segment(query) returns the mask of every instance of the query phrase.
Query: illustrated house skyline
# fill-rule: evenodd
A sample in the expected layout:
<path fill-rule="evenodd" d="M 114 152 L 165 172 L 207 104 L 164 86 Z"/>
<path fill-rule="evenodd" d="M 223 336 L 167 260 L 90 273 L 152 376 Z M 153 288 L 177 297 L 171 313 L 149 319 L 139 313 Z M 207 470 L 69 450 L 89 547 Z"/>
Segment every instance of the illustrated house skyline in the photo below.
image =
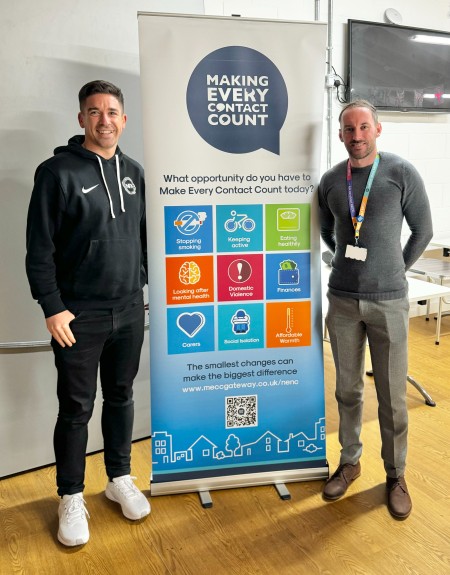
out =
<path fill-rule="evenodd" d="M 267 431 L 254 441 L 246 444 L 240 444 L 239 437 L 231 433 L 226 440 L 227 447 L 221 451 L 216 444 L 202 434 L 185 450 L 173 451 L 173 436 L 165 431 L 154 432 L 152 438 L 154 449 L 153 464 L 166 464 L 183 461 L 201 464 L 213 463 L 224 458 L 239 457 L 247 458 L 254 457 L 267 457 L 267 453 L 288 453 L 294 457 L 322 451 L 324 447 L 318 447 L 316 443 L 325 441 L 325 418 L 321 417 L 314 425 L 314 437 L 309 437 L 302 431 L 295 433 L 289 433 L 288 438 L 283 440 L 272 432 Z M 232 449 L 228 447 L 231 439 L 236 446 Z"/>

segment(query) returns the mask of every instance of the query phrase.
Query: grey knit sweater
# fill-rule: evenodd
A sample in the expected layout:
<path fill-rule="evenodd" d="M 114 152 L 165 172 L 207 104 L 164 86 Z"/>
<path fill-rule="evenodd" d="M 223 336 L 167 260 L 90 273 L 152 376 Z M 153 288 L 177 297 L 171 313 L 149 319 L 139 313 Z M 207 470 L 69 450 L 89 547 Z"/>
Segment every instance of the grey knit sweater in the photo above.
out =
<path fill-rule="evenodd" d="M 322 177 L 318 191 L 320 212 L 321 236 L 333 254 L 332 269 L 329 280 L 329 292 L 339 296 L 375 300 L 390 300 L 404 297 L 407 293 L 407 284 L 405 273 L 421 255 L 432 237 L 432 223 L 429 203 L 422 179 L 412 164 L 394 154 L 380 152 L 380 161 L 370 193 L 364 220 L 360 232 L 359 244 L 368 250 L 365 262 L 344 257 L 347 244 L 354 245 L 354 231 L 349 210 L 346 185 L 346 160 L 326 172 Z M 353 191 L 355 208 L 358 214 L 371 166 L 352 169 Z M 401 237 L 403 219 L 410 228 L 410 235 L 402 250 Z"/>

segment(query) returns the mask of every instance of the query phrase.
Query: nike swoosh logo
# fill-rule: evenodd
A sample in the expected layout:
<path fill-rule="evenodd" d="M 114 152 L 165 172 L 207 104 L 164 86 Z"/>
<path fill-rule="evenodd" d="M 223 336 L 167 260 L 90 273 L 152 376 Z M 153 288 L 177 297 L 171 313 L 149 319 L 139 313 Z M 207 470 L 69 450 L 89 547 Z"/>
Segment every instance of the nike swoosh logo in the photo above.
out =
<path fill-rule="evenodd" d="M 87 189 L 86 190 L 83 185 L 82 189 L 82 193 L 86 194 L 88 193 L 97 187 L 98 187 L 99 184 L 95 185 Z"/>

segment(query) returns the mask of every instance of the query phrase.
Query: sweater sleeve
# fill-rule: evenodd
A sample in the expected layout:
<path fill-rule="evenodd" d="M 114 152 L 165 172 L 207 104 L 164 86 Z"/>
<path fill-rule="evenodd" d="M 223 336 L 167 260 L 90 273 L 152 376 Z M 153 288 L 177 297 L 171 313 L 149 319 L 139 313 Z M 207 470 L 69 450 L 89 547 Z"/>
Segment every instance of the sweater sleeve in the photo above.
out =
<path fill-rule="evenodd" d="M 65 310 L 66 306 L 62 302 L 56 276 L 55 254 L 56 250 L 54 240 L 59 228 L 65 203 L 62 191 L 55 175 L 48 168 L 40 166 L 36 171 L 35 180 L 28 211 L 26 237 L 26 271 L 32 295 L 42 307 L 45 317 L 49 317 Z"/>
<path fill-rule="evenodd" d="M 422 254 L 433 236 L 431 212 L 429 202 L 421 176 L 411 164 L 407 164 L 405 168 L 405 181 L 406 185 L 403 197 L 403 211 L 406 222 L 410 229 L 411 233 L 403 249 L 403 255 L 406 272 Z"/>
<path fill-rule="evenodd" d="M 335 222 L 334 217 L 326 201 L 325 187 L 325 181 L 323 176 L 319 186 L 318 196 L 319 198 L 319 207 L 320 229 L 321 236 L 324 242 L 331 252 L 334 254 L 336 249 L 335 226 Z"/>

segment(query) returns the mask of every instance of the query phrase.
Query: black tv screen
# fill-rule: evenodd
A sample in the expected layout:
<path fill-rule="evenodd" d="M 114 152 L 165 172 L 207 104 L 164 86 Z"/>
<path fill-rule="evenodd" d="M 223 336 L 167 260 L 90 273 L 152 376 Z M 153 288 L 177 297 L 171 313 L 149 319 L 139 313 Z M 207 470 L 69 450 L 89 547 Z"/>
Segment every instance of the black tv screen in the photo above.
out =
<path fill-rule="evenodd" d="M 450 33 L 425 29 L 355 20 L 348 20 L 349 100 L 353 101 L 361 98 L 369 101 L 381 110 L 428 112 L 450 112 Z"/>

